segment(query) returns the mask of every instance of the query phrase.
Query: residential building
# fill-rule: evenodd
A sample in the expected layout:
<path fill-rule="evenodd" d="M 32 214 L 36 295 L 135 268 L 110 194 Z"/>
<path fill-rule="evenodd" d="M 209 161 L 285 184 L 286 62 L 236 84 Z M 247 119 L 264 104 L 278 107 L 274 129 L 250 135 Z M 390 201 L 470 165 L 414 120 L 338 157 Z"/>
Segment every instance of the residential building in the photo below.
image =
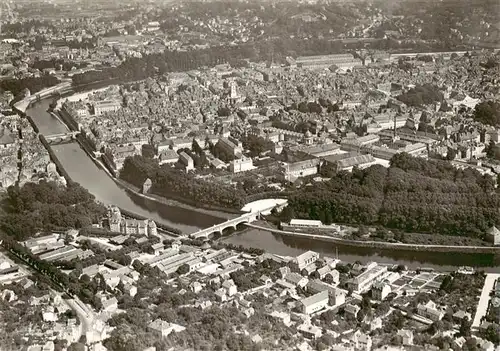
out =
<path fill-rule="evenodd" d="M 232 279 L 227 279 L 229 280 L 224 281 L 222 285 L 222 288 L 226 289 L 226 293 L 228 297 L 234 296 L 237 292 L 237 287 Z"/>
<path fill-rule="evenodd" d="M 167 337 L 170 333 L 175 332 L 181 332 L 185 330 L 186 328 L 180 325 L 172 323 L 169 323 L 165 321 L 160 319 L 157 319 L 149 323 L 148 328 L 151 331 L 158 334 L 159 336 L 163 337 Z"/>
<path fill-rule="evenodd" d="M 267 315 L 274 319 L 279 321 L 288 326 L 291 324 L 291 317 L 289 313 L 285 312 L 274 311 L 272 312 Z"/>
<path fill-rule="evenodd" d="M 460 310 L 453 314 L 453 320 L 458 324 L 460 324 L 466 317 L 470 322 L 472 319 L 472 318 L 471 314 L 466 312 L 462 310 Z"/>
<path fill-rule="evenodd" d="M 325 290 L 309 297 L 305 298 L 300 301 L 302 308 L 302 312 L 306 314 L 311 314 L 315 312 L 319 311 L 328 306 L 329 298 L 328 291 Z"/>
<path fill-rule="evenodd" d="M 339 283 L 340 278 L 340 274 L 338 270 L 333 269 L 325 275 L 324 280 L 329 283 L 334 285 L 338 285 Z"/>
<path fill-rule="evenodd" d="M 406 329 L 402 329 L 398 331 L 398 335 L 401 336 L 402 340 L 404 346 L 409 346 L 413 345 L 413 331 L 411 330 Z"/>
<path fill-rule="evenodd" d="M 382 277 L 387 271 L 387 267 L 385 266 L 376 265 L 373 267 L 368 269 L 356 277 L 352 279 L 348 282 L 349 287 L 356 293 L 361 293 L 367 291 L 371 288 L 373 283 Z"/>
<path fill-rule="evenodd" d="M 306 286 L 308 282 L 308 278 L 304 277 L 301 275 L 297 273 L 292 272 L 287 274 L 286 275 L 284 278 L 285 281 L 296 286 L 304 287 Z"/>
<path fill-rule="evenodd" d="M 190 288 L 192 292 L 197 293 L 201 292 L 203 288 L 202 287 L 201 283 L 200 283 L 196 281 L 190 284 Z"/>
<path fill-rule="evenodd" d="M 344 158 L 336 162 L 337 171 L 351 171 L 356 166 L 360 168 L 365 168 L 376 163 L 375 159 L 372 155 L 368 154 L 362 154 L 364 155 L 359 155 L 347 158 Z"/>
<path fill-rule="evenodd" d="M 101 301 L 102 303 L 102 307 L 103 311 L 109 312 L 111 313 L 116 311 L 118 307 L 118 300 L 115 298 L 117 297 L 113 297 L 109 299 L 105 299 Z"/>
<path fill-rule="evenodd" d="M 380 281 L 373 283 L 372 290 L 372 298 L 376 300 L 383 301 L 391 292 L 391 290 L 390 285 L 384 282 Z"/>
<path fill-rule="evenodd" d="M 181 152 L 179 156 L 179 160 L 184 166 L 187 172 L 188 171 L 194 169 L 194 161 L 191 156 L 190 156 L 184 152 Z"/>
<path fill-rule="evenodd" d="M 367 334 L 364 333 L 359 330 L 357 330 L 354 334 L 352 340 L 354 344 L 356 350 L 363 350 L 370 351 L 372 348 L 372 341 L 371 337 Z"/>
<path fill-rule="evenodd" d="M 443 311 L 438 310 L 436 305 L 433 301 L 429 301 L 425 304 L 422 304 L 422 303 L 417 306 L 417 310 L 419 315 L 433 321 L 437 321 L 441 320 L 444 315 Z"/>
<path fill-rule="evenodd" d="M 317 267 L 315 263 L 312 263 L 303 268 L 300 273 L 304 276 L 308 277 L 313 273 L 316 271 Z"/>
<path fill-rule="evenodd" d="M 309 323 L 305 323 L 300 325 L 296 329 L 307 338 L 309 339 L 313 339 L 313 340 L 318 338 L 322 336 L 322 332 L 321 328 L 318 327 Z"/>
<path fill-rule="evenodd" d="M 328 273 L 332 270 L 330 266 L 326 265 L 318 269 L 313 273 L 314 277 L 320 279 L 324 279 Z"/>
<path fill-rule="evenodd" d="M 344 308 L 344 313 L 346 316 L 350 316 L 353 318 L 357 318 L 357 316 L 360 310 L 361 310 L 359 306 L 350 304 L 347 304 Z"/>
<path fill-rule="evenodd" d="M 237 159 L 236 159 L 230 162 L 230 170 L 232 173 L 236 173 L 243 172 L 253 169 L 253 162 L 251 158 L 241 157 L 243 158 Z"/>

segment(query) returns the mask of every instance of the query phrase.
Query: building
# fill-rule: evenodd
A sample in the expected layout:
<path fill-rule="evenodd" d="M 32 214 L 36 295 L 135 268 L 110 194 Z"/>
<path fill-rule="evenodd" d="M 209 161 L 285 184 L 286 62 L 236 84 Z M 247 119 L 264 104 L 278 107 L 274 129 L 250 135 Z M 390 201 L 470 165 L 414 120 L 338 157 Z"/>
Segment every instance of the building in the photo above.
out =
<path fill-rule="evenodd" d="M 191 156 L 190 156 L 184 152 L 181 152 L 179 156 L 179 159 L 180 163 L 184 165 L 187 172 L 188 171 L 194 169 L 194 161 Z"/>
<path fill-rule="evenodd" d="M 437 309 L 436 305 L 433 301 L 429 301 L 425 304 L 419 304 L 417 307 L 418 314 L 423 317 L 424 317 L 433 321 L 437 321 L 441 320 L 444 315 L 445 314 L 441 311 Z"/>
<path fill-rule="evenodd" d="M 185 138 L 170 138 L 172 139 L 167 139 L 160 141 L 157 145 L 157 150 L 158 154 L 160 154 L 168 150 L 178 151 L 180 149 L 192 149 L 193 139 Z"/>
<path fill-rule="evenodd" d="M 152 182 L 150 178 L 148 178 L 144 181 L 142 189 L 142 194 L 148 194 L 152 186 Z"/>
<path fill-rule="evenodd" d="M 409 346 L 413 345 L 413 332 L 412 330 L 402 329 L 398 331 L 398 335 L 402 338 L 403 345 L 405 346 Z"/>
<path fill-rule="evenodd" d="M 376 159 L 370 154 L 364 155 L 359 155 L 347 158 L 344 158 L 336 162 L 336 167 L 337 171 L 351 171 L 356 166 L 362 168 L 364 168 L 376 163 Z"/>
<path fill-rule="evenodd" d="M 353 335 L 352 340 L 354 344 L 355 349 L 358 350 L 364 350 L 368 351 L 372 349 L 372 341 L 371 337 L 367 334 L 364 333 L 359 330 L 357 330 Z"/>
<path fill-rule="evenodd" d="M 338 153 L 340 150 L 340 145 L 335 143 L 328 143 L 330 144 L 326 144 L 320 145 L 307 147 L 299 149 L 299 151 L 303 152 L 311 156 L 319 158 L 322 157 L 329 156 Z"/>
<path fill-rule="evenodd" d="M 326 282 L 329 282 L 330 284 L 337 285 L 339 284 L 340 276 L 340 272 L 334 269 L 332 270 L 326 274 L 324 278 Z"/>
<path fill-rule="evenodd" d="M 237 159 L 236 159 L 230 162 L 230 170 L 232 173 L 236 173 L 243 172 L 253 169 L 253 162 L 251 158 L 241 157 L 243 158 Z"/>
<path fill-rule="evenodd" d="M 305 323 L 297 327 L 297 330 L 307 338 L 310 339 L 316 339 L 322 336 L 322 329 L 309 323 Z"/>
<path fill-rule="evenodd" d="M 320 279 L 324 279 L 326 276 L 332 269 L 330 266 L 326 265 L 318 269 L 313 273 L 314 277 Z"/>
<path fill-rule="evenodd" d="M 344 314 L 353 318 L 357 318 L 357 316 L 359 312 L 361 309 L 359 306 L 350 304 L 347 304 L 344 308 Z"/>
<path fill-rule="evenodd" d="M 295 286 L 304 287 L 308 284 L 308 278 L 304 277 L 301 275 L 297 273 L 292 272 L 287 274 L 286 275 L 284 278 L 285 282 L 292 284 Z"/>
<path fill-rule="evenodd" d="M 492 243 L 493 243 L 494 246 L 496 246 L 500 245 L 500 230 L 497 229 L 496 226 L 493 226 L 487 231 L 486 236 L 488 241 Z"/>
<path fill-rule="evenodd" d="M 391 292 L 391 290 L 390 285 L 384 282 L 378 281 L 380 282 L 375 282 L 372 287 L 372 298 L 376 300 L 383 301 Z"/>
<path fill-rule="evenodd" d="M 122 217 L 120 209 L 116 206 L 110 205 L 108 208 L 107 218 L 110 231 L 130 235 L 144 235 L 157 236 L 157 227 L 155 222 L 151 220 L 146 220 L 126 219 Z"/>
<path fill-rule="evenodd" d="M 231 139 L 227 138 L 220 138 L 217 144 L 217 145 L 223 149 L 225 153 L 234 157 L 239 157 L 237 156 L 241 155 L 243 150 L 241 145 L 239 145 L 232 137 Z"/>
<path fill-rule="evenodd" d="M 175 332 L 181 332 L 185 330 L 186 328 L 177 324 L 171 323 L 169 323 L 165 321 L 160 319 L 157 319 L 149 323 L 148 328 L 152 332 L 156 333 L 162 337 L 167 337 L 170 333 Z"/>
<path fill-rule="evenodd" d="M 375 143 L 379 141 L 380 140 L 380 136 L 376 134 L 369 134 L 364 136 L 352 139 L 346 139 L 342 140 L 341 145 L 341 149 L 345 151 L 360 151 L 361 149 L 362 148 Z"/>
<path fill-rule="evenodd" d="M 130 156 L 134 156 L 140 154 L 139 150 L 135 146 L 130 144 L 131 145 L 111 145 L 108 147 L 106 147 L 104 155 L 105 157 L 104 159 L 108 165 L 112 167 L 116 171 L 122 170 L 125 159 Z"/>
<path fill-rule="evenodd" d="M 121 107 L 121 105 L 118 101 L 106 100 L 104 101 L 99 101 L 94 103 L 93 105 L 94 113 L 96 116 L 100 116 L 104 114 L 105 113 L 118 111 Z"/>
<path fill-rule="evenodd" d="M 318 167 L 321 163 L 320 159 L 317 158 L 309 160 L 301 161 L 293 163 L 286 163 L 282 166 L 281 171 L 283 177 L 285 181 L 293 182 L 300 177 L 304 177 L 317 174 L 318 172 Z"/>
<path fill-rule="evenodd" d="M 325 283 L 317 279 L 315 280 L 311 280 L 308 282 L 306 287 L 308 292 L 312 293 L 316 293 L 324 291 L 327 291 L 329 295 L 329 303 L 334 306 L 336 306 L 344 304 L 347 293 L 345 290 L 337 288 L 331 285 Z"/>
<path fill-rule="evenodd" d="M 295 219 L 291 219 L 289 225 L 293 227 L 302 228 L 319 228 L 323 226 L 322 222 L 319 220 L 313 220 Z"/>
<path fill-rule="evenodd" d="M 232 279 L 227 279 L 229 280 L 224 281 L 222 285 L 222 288 L 226 289 L 226 293 L 228 297 L 234 296 L 237 292 L 237 287 Z"/>
<path fill-rule="evenodd" d="M 348 282 L 348 286 L 356 293 L 361 293 L 367 291 L 372 287 L 373 283 L 381 278 L 387 271 L 387 267 L 385 266 L 374 265 L 374 267 L 368 269 L 364 272 L 360 274 L 356 277 L 352 279 Z"/>
<path fill-rule="evenodd" d="M 112 313 L 116 311 L 118 307 L 118 300 L 115 298 L 117 297 L 113 297 L 109 299 L 103 299 L 101 300 L 103 312 L 104 311 Z"/>
<path fill-rule="evenodd" d="M 159 165 L 168 164 L 174 164 L 179 160 L 179 156 L 176 151 L 169 149 L 165 149 L 167 150 L 164 150 L 158 155 Z"/>
<path fill-rule="evenodd" d="M 334 54 L 330 55 L 301 56 L 294 59 L 292 58 L 287 58 L 288 65 L 292 67 L 296 66 L 297 67 L 311 69 L 321 69 L 330 68 L 331 66 L 335 66 L 342 69 L 351 69 L 357 66 L 362 66 L 363 64 L 361 60 L 357 59 L 351 54 Z"/>
<path fill-rule="evenodd" d="M 291 317 L 289 313 L 285 312 L 273 311 L 273 312 L 268 314 L 268 316 L 275 320 L 279 322 L 281 322 L 286 325 L 289 326 L 291 325 Z"/>
<path fill-rule="evenodd" d="M 300 301 L 302 308 L 302 312 L 306 314 L 311 314 L 315 312 L 319 311 L 328 306 L 329 298 L 328 291 L 325 290 L 309 297 L 305 298 Z"/>
<path fill-rule="evenodd" d="M 157 229 L 155 221 L 149 220 L 123 219 L 122 219 L 120 223 L 120 232 L 124 234 L 131 235 L 157 235 Z"/>
<path fill-rule="evenodd" d="M 303 269 L 311 264 L 315 263 L 319 258 L 319 253 L 312 251 L 308 251 L 298 256 L 290 262 L 290 266 L 292 270 L 299 272 Z"/>

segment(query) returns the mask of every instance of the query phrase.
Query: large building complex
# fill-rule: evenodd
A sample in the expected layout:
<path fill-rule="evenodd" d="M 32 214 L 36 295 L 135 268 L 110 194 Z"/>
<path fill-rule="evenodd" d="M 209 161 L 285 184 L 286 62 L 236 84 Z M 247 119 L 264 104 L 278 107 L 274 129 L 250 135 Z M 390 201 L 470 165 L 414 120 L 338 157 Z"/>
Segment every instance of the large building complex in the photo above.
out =
<path fill-rule="evenodd" d="M 150 236 L 148 235 L 157 236 L 157 227 L 155 222 L 151 220 L 147 220 L 127 219 L 123 217 L 119 208 L 115 206 L 108 206 L 108 220 L 110 231 L 117 232 L 128 235 L 143 235 Z"/>
<path fill-rule="evenodd" d="M 346 69 L 351 69 L 357 66 L 362 66 L 362 61 L 356 58 L 351 54 L 333 54 L 331 55 L 301 56 L 296 58 L 297 59 L 289 58 L 287 59 L 289 66 L 295 66 L 301 68 L 317 69 L 320 68 L 328 68 L 334 65 L 339 68 Z"/>

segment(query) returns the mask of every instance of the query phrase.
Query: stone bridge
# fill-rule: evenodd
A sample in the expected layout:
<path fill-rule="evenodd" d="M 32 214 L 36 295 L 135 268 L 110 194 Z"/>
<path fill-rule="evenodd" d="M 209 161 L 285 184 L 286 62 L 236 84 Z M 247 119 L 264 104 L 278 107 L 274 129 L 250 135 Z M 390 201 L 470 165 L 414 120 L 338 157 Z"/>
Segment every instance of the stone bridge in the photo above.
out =
<path fill-rule="evenodd" d="M 243 214 L 237 218 L 231 219 L 227 221 L 198 231 L 188 235 L 192 239 L 199 239 L 208 240 L 216 234 L 222 235 L 223 231 L 228 228 L 232 228 L 236 230 L 238 225 L 243 224 L 250 223 L 255 221 L 259 219 L 261 213 L 270 211 L 278 205 L 274 205 L 267 208 L 259 209 L 259 210 Z"/>
<path fill-rule="evenodd" d="M 54 145 L 69 142 L 75 139 L 76 137 L 80 132 L 77 132 L 73 131 L 75 132 L 60 133 L 58 134 L 46 135 L 45 138 L 50 145 Z"/>

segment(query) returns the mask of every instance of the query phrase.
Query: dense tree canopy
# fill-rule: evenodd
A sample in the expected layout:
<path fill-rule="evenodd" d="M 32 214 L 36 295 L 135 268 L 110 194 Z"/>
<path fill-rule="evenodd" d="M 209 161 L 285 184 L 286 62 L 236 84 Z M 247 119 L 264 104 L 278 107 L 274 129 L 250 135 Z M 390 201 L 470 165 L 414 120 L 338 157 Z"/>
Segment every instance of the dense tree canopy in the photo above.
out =
<path fill-rule="evenodd" d="M 192 175 L 171 167 L 164 165 L 160 167 L 155 160 L 147 159 L 141 156 L 130 157 L 125 160 L 123 169 L 120 173 L 121 178 L 137 186 L 141 187 L 144 181 L 149 178 L 153 181 L 152 192 L 158 195 L 166 197 L 182 198 L 187 200 L 196 202 L 201 204 L 232 208 L 242 208 L 246 194 L 241 190 L 234 187 L 216 182 L 212 182 L 196 178 Z"/>
<path fill-rule="evenodd" d="M 35 93 L 45 88 L 53 86 L 59 83 L 59 79 L 54 76 L 50 75 L 46 75 L 36 78 L 32 77 L 20 79 L 9 79 L 0 81 L 0 89 L 3 91 L 9 91 L 15 96 L 19 95 L 25 88 L 29 89 L 31 93 Z"/>
<path fill-rule="evenodd" d="M 360 224 L 378 224 L 411 232 L 437 233 L 460 236 L 483 237 L 485 231 L 491 226 L 500 224 L 500 215 L 498 209 L 500 202 L 500 197 L 494 190 L 494 182 L 492 178 L 469 169 L 459 170 L 444 161 L 433 161 L 415 158 L 403 153 L 394 156 L 388 169 L 381 166 L 373 166 L 364 170 L 354 169 L 352 173 L 340 172 L 329 181 L 300 190 L 289 198 L 289 204 L 282 216 L 315 219 L 319 219 L 326 223 L 334 222 Z"/>
<path fill-rule="evenodd" d="M 76 183 L 72 183 L 65 187 L 60 186 L 55 183 L 42 181 L 38 184 L 29 182 L 20 188 L 14 186 L 8 187 L 7 206 L 7 214 L 0 219 L 0 228 L 10 235 L 19 240 L 23 240 L 39 231 L 60 228 L 82 228 L 95 223 L 105 212 L 105 208 L 94 201 L 93 195 Z"/>
<path fill-rule="evenodd" d="M 500 103 L 496 101 L 486 101 L 478 104 L 475 108 L 474 115 L 474 119 L 479 122 L 490 125 L 495 126 L 500 124 Z"/>
<path fill-rule="evenodd" d="M 422 85 L 418 85 L 411 89 L 409 91 L 398 96 L 397 99 L 403 102 L 407 105 L 412 106 L 420 106 L 430 104 L 436 102 L 442 102 L 444 98 L 443 93 L 439 89 L 439 88 L 431 84 L 426 84 Z"/>

